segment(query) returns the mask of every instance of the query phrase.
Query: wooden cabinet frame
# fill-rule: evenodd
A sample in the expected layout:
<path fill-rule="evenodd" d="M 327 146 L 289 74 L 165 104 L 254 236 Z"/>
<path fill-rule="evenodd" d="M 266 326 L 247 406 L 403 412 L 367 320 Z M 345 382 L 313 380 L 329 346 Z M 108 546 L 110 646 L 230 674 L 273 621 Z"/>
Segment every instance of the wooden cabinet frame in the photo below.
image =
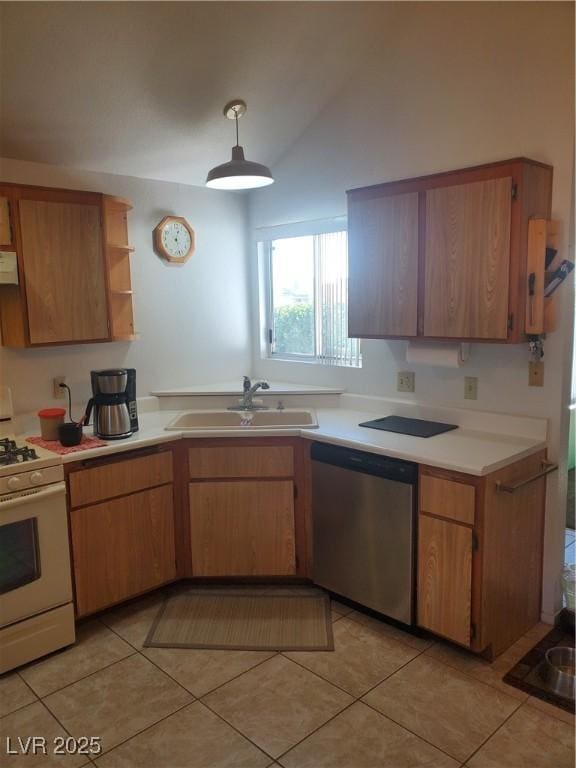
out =
<path fill-rule="evenodd" d="M 188 495 L 188 482 L 210 482 L 209 478 L 201 479 L 190 477 L 188 469 L 188 452 L 190 448 L 200 447 L 204 448 L 215 447 L 242 449 L 247 448 L 259 448 L 292 447 L 294 458 L 293 471 L 278 476 L 266 475 L 262 477 L 262 481 L 291 479 L 294 484 L 294 521 L 296 564 L 296 578 L 301 580 L 311 577 L 312 529 L 311 514 L 310 441 L 301 438 L 283 437 L 275 437 L 263 438 L 251 437 L 247 438 L 195 438 L 183 440 L 177 450 L 182 452 L 178 461 L 184 469 L 180 478 L 180 497 L 182 506 L 177 524 L 181 534 L 177 541 L 177 557 L 180 578 L 190 578 L 194 574 L 192 556 L 189 545 L 190 537 L 190 527 Z M 242 478 L 235 477 L 225 478 L 221 480 L 235 480 L 242 483 Z"/>
<path fill-rule="evenodd" d="M 540 620 L 545 488 L 544 474 L 551 469 L 542 450 L 483 478 L 421 465 L 419 471 L 418 521 L 429 521 L 416 529 L 433 540 L 433 557 L 447 557 L 446 553 L 456 552 L 455 563 L 442 562 L 438 571 L 419 561 L 417 568 L 429 577 L 426 599 L 430 601 L 426 618 L 419 611 L 424 586 L 417 581 L 417 623 L 427 630 L 488 657 L 497 656 Z M 156 489 L 170 490 L 173 513 L 173 576 L 166 582 L 192 578 L 196 581 L 229 582 L 227 576 L 195 577 L 192 555 L 189 486 L 244 483 L 255 486 L 258 482 L 294 486 L 294 544 L 296 564 L 295 574 L 275 576 L 280 583 L 308 581 L 312 576 L 311 441 L 299 437 L 179 438 L 169 444 L 64 464 L 68 486 L 76 485 L 75 504 L 69 503 L 72 541 L 74 537 L 72 516 L 80 511 L 84 516 L 109 502 L 130 518 L 129 499 Z M 227 469 L 215 477 L 208 477 L 216 465 L 209 460 L 194 478 L 189 469 L 189 449 L 227 449 L 252 451 L 252 459 L 237 461 L 237 471 Z M 128 484 L 122 473 L 88 473 L 80 495 L 74 475 L 82 470 L 123 465 L 124 461 L 170 455 L 173 461 L 151 460 L 149 470 L 133 463 Z M 464 569 L 469 596 L 459 588 L 455 593 L 459 607 L 456 612 L 441 603 L 445 595 L 437 578 L 458 578 L 458 568 Z M 232 577 L 236 581 L 258 582 L 259 576 Z M 463 610 L 469 625 L 469 638 L 460 618 Z M 92 610 L 84 609 L 82 616 L 109 606 L 100 603 Z M 221 466 L 233 467 L 234 462 L 229 454 Z M 280 449 L 291 449 L 295 463 L 286 461 L 287 452 Z M 167 552 L 166 539 L 158 544 L 158 552 Z M 72 549 L 73 574 L 79 567 Z M 118 603 L 137 595 L 117 596 Z M 115 595 L 111 584 L 104 592 Z M 152 500 L 152 514 L 148 522 L 154 525 Z M 276 580 L 266 575 L 265 582 Z M 152 584 L 147 591 L 161 584 Z"/>
<path fill-rule="evenodd" d="M 470 612 L 470 642 L 466 643 L 436 628 L 426 627 L 435 633 L 491 658 L 500 654 L 540 620 L 545 498 L 545 479 L 539 476 L 547 453 L 543 450 L 489 475 L 479 477 L 420 465 L 420 484 L 419 516 L 441 520 L 447 524 L 469 529 L 472 534 L 472 554 Z M 422 478 L 430 476 L 474 488 L 475 498 L 473 523 L 457 518 L 448 507 L 446 514 L 429 514 L 422 499 Z M 538 478 L 525 485 L 518 495 L 504 493 L 498 489 L 498 483 L 508 483 L 534 477 Z M 417 595 L 417 615 L 419 599 Z"/>
<path fill-rule="evenodd" d="M 171 583 L 180 577 L 178 554 L 179 531 L 182 503 L 178 449 L 182 441 L 173 446 L 160 445 L 123 453 L 76 461 L 63 465 L 67 486 L 68 512 L 72 569 L 72 585 L 77 616 L 82 617 L 86 616 L 145 593 L 164 584 Z M 152 491 L 163 491 L 159 498 L 170 498 L 172 518 L 173 540 L 158 543 L 160 550 L 166 552 L 172 550 L 174 557 L 173 563 L 163 569 L 170 576 L 134 594 L 124 595 L 107 603 L 98 603 L 98 607 L 91 608 L 79 605 L 76 585 L 77 571 L 80 567 L 74 547 L 75 514 L 97 512 L 107 504 L 130 503 L 130 499 L 135 498 Z M 112 487 L 87 479 L 90 490 L 90 494 L 79 497 L 79 503 L 75 505 L 71 503 L 71 485 L 81 485 L 78 481 L 81 472 L 98 468 L 122 466 L 123 462 L 148 457 L 164 458 L 171 455 L 173 471 L 172 475 L 165 466 L 166 462 L 158 462 L 158 472 L 146 477 L 142 472 L 135 473 L 132 487 L 116 488 L 112 483 Z M 99 596 L 91 595 L 92 600 L 95 605 Z M 86 599 L 86 579 L 84 579 L 84 599 Z M 107 589 L 106 594 L 113 594 L 114 589 Z"/>
<path fill-rule="evenodd" d="M 459 341 L 456 337 L 424 336 L 425 289 L 426 193 L 429 190 L 510 177 L 512 181 L 510 232 L 510 256 L 508 298 L 508 334 L 506 338 L 480 338 L 462 337 L 462 340 L 490 343 L 519 343 L 525 340 L 525 323 L 527 296 L 527 281 L 528 221 L 532 218 L 550 219 L 553 167 L 524 158 L 515 158 L 510 160 L 464 169 L 354 189 L 347 192 L 349 202 L 357 203 L 364 200 L 414 193 L 418 194 L 419 225 L 418 240 L 418 277 L 417 333 L 413 336 L 399 336 L 387 334 L 354 334 L 362 338 L 379 338 L 402 339 L 417 338 L 441 341 Z"/>
<path fill-rule="evenodd" d="M 128 201 L 101 193 L 6 183 L 0 183 L 0 199 L 7 199 L 11 244 L 5 244 L 17 254 L 19 285 L 0 285 L 0 325 L 3 346 L 18 348 L 27 347 L 64 346 L 70 344 L 95 343 L 120 340 L 124 341 L 136 338 L 133 325 L 132 293 L 128 258 L 133 249 L 129 244 L 126 222 L 126 214 L 132 207 Z M 104 333 L 91 338 L 62 338 L 35 342 L 31 333 L 26 265 L 22 224 L 19 206 L 20 201 L 93 206 L 97 210 L 99 218 L 99 229 L 100 273 L 95 276 L 103 291 L 105 322 L 103 326 Z M 62 280 L 66 282 L 66 275 L 62 275 Z"/>

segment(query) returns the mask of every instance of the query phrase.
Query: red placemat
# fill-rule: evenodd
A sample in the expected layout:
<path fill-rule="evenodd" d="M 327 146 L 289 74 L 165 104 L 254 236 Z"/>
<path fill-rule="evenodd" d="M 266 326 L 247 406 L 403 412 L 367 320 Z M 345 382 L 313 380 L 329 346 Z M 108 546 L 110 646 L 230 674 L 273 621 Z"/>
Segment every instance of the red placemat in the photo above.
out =
<path fill-rule="evenodd" d="M 108 444 L 97 437 L 83 436 L 80 444 L 73 446 L 62 446 L 59 441 L 48 441 L 39 436 L 34 436 L 26 439 L 27 442 L 61 455 L 72 453 L 104 446 Z"/>

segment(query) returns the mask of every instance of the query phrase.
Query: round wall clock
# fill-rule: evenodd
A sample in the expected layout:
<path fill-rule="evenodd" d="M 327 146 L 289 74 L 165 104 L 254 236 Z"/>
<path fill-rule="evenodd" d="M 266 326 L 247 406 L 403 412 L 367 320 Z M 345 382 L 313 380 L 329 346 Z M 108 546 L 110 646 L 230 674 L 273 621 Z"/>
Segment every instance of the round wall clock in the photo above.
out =
<path fill-rule="evenodd" d="M 153 231 L 155 252 L 169 262 L 178 263 L 184 263 L 193 255 L 195 248 L 195 234 L 193 229 L 183 217 L 171 216 L 166 216 L 160 222 Z"/>

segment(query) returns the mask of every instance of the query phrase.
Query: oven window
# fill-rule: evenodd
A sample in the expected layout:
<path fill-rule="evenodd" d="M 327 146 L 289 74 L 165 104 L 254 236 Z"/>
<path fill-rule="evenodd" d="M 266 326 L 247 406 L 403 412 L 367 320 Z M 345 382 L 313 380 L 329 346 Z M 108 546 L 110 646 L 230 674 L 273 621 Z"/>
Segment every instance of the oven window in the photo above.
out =
<path fill-rule="evenodd" d="M 6 593 L 32 582 L 40 577 L 40 561 L 38 553 L 38 538 L 36 517 L 22 520 L 0 526 L 0 594 Z"/>

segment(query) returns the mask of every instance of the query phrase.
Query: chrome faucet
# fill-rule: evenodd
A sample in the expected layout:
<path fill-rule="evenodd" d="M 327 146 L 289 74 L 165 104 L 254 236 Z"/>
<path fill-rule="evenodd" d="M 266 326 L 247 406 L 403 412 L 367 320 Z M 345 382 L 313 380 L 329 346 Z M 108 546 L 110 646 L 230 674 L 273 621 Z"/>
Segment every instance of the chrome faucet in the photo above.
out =
<path fill-rule="evenodd" d="M 258 389 L 266 390 L 270 389 L 270 385 L 264 380 L 259 380 L 252 384 L 250 379 L 248 376 L 244 376 L 243 381 L 243 394 L 239 405 L 235 406 L 229 406 L 228 410 L 250 411 L 261 410 L 268 410 L 269 406 L 255 405 L 253 401 L 254 395 Z"/>

